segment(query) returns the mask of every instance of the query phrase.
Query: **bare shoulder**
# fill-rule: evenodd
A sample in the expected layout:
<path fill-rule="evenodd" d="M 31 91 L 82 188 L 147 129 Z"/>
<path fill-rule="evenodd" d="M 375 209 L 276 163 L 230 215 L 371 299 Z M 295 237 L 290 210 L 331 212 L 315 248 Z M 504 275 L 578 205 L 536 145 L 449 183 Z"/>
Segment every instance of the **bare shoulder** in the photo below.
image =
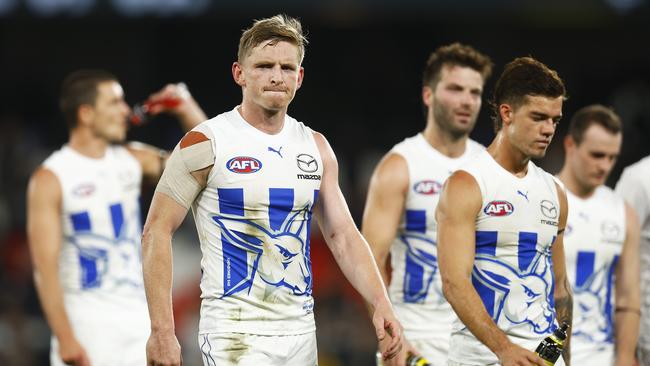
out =
<path fill-rule="evenodd" d="M 39 166 L 33 173 L 30 178 L 28 189 L 28 193 L 29 197 L 39 197 L 48 198 L 52 200 L 60 200 L 62 193 L 61 183 L 55 173 L 43 166 Z"/>
<path fill-rule="evenodd" d="M 322 159 L 325 166 L 332 165 L 338 167 L 336 156 L 333 150 L 325 136 L 319 132 L 313 131 L 313 136 L 318 149 Z"/>
<path fill-rule="evenodd" d="M 632 206 L 628 202 L 624 201 L 625 213 L 625 220 L 628 232 L 628 236 L 630 234 L 634 235 L 638 235 L 640 230 L 640 224 L 638 216 L 636 212 Z"/>
<path fill-rule="evenodd" d="M 321 133 L 316 131 L 313 131 L 313 136 L 316 144 L 322 155 L 323 152 L 327 152 L 327 150 L 331 151 L 332 150 L 330 145 L 328 141 L 325 136 Z"/>
<path fill-rule="evenodd" d="M 444 185 L 444 190 L 449 194 L 473 194 L 475 193 L 479 195 L 481 194 L 479 186 L 475 178 L 471 174 L 466 171 L 462 170 L 458 170 L 451 175 L 447 180 Z"/>
<path fill-rule="evenodd" d="M 409 181 L 409 174 L 407 162 L 403 156 L 394 152 L 388 152 L 380 161 L 375 169 L 375 170 L 371 179 L 371 186 L 376 185 L 395 188 L 401 190 L 407 189 Z"/>
<path fill-rule="evenodd" d="M 473 215 L 480 210 L 482 203 L 482 194 L 479 186 L 476 180 L 472 175 L 465 171 L 456 171 L 450 176 L 444 184 L 437 210 L 442 213 L 453 216 L 469 214 Z"/>
<path fill-rule="evenodd" d="M 565 187 L 557 178 L 554 178 L 554 182 L 556 187 L 557 192 L 560 203 L 566 202 L 567 200 L 566 188 Z"/>

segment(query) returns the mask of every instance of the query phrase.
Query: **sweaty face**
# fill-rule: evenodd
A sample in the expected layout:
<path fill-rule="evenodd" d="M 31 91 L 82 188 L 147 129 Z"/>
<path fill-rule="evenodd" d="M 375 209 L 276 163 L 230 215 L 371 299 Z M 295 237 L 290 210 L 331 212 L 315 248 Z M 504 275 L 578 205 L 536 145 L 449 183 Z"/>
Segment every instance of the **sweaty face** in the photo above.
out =
<path fill-rule="evenodd" d="M 425 102 L 429 108 L 429 113 L 433 113 L 434 121 L 441 130 L 448 132 L 453 136 L 458 137 L 469 134 L 475 125 L 482 101 L 481 99 L 484 81 L 480 73 L 473 69 L 467 67 L 457 66 L 443 66 L 440 72 L 440 79 L 435 88 L 430 100 Z"/>
<path fill-rule="evenodd" d="M 517 148 L 526 156 L 537 159 L 544 157 L 548 147 L 551 142 L 557 126 L 562 116 L 562 111 L 563 97 L 552 98 L 541 96 L 526 96 L 521 106 L 510 109 L 506 114 L 506 118 L 502 115 L 505 131 L 511 143 Z"/>
<path fill-rule="evenodd" d="M 102 138 L 111 143 L 119 143 L 124 141 L 126 137 L 127 127 L 127 120 L 130 110 L 124 99 L 124 94 L 122 88 L 118 82 L 114 81 L 107 81 L 98 84 L 97 88 L 98 94 L 94 106 L 92 107 L 93 111 L 92 130 L 95 135 Z"/>
<path fill-rule="evenodd" d="M 613 134 L 600 125 L 591 124 L 584 133 L 582 142 L 578 145 L 572 144 L 567 148 L 567 154 L 572 169 L 575 173 L 578 182 L 583 188 L 591 190 L 605 183 L 619 155 L 622 142 L 622 133 Z"/>
<path fill-rule="evenodd" d="M 277 41 L 269 40 L 257 45 L 241 63 L 237 62 L 233 66 L 233 74 L 237 83 L 243 88 L 243 103 L 247 105 L 254 105 L 266 111 L 285 111 L 295 95 L 302 82 L 303 72 L 298 55 L 298 47 L 286 41 Z"/>

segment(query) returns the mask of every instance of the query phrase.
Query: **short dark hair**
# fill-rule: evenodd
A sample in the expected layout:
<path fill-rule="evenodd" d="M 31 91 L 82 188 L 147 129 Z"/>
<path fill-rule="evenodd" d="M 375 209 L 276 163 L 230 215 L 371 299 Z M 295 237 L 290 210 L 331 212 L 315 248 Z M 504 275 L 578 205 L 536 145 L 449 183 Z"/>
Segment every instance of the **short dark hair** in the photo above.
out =
<path fill-rule="evenodd" d="M 103 82 L 110 81 L 117 81 L 116 77 L 108 71 L 96 69 L 80 70 L 71 73 L 63 80 L 60 95 L 60 107 L 69 129 L 71 129 L 77 126 L 77 113 L 80 106 L 86 104 L 94 105 L 98 94 L 98 85 Z"/>
<path fill-rule="evenodd" d="M 564 83 L 557 73 L 549 68 L 541 62 L 531 57 L 521 57 L 514 60 L 506 65 L 503 72 L 497 81 L 495 87 L 492 101 L 493 117 L 495 132 L 498 132 L 501 128 L 503 123 L 499 111 L 500 104 L 509 104 L 516 108 L 523 104 L 528 96 L 541 96 L 550 98 L 565 97 L 566 93 Z"/>
<path fill-rule="evenodd" d="M 441 46 L 431 53 L 426 63 L 423 73 L 423 86 L 434 86 L 439 82 L 441 71 L 444 66 L 460 66 L 470 68 L 480 73 L 484 81 L 491 75 L 493 64 L 490 58 L 470 46 L 458 43 L 454 43 L 445 46 Z"/>
<path fill-rule="evenodd" d="M 617 134 L 622 131 L 622 123 L 620 118 L 611 108 L 598 104 L 594 104 L 582 108 L 575 113 L 570 121 L 568 133 L 578 146 L 583 141 L 586 130 L 592 125 L 599 125 L 612 134 Z"/>

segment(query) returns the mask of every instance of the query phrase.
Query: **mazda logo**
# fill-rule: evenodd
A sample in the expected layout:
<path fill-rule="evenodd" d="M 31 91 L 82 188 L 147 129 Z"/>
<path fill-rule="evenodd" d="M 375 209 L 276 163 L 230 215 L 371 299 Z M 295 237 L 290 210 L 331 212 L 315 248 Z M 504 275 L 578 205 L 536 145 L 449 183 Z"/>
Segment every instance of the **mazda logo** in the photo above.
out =
<path fill-rule="evenodd" d="M 318 163 L 314 157 L 308 154 L 299 154 L 297 157 L 297 165 L 299 169 L 305 172 L 310 173 L 316 172 L 318 169 Z"/>
<path fill-rule="evenodd" d="M 554 219 L 558 217 L 558 210 L 554 203 L 548 200 L 542 200 L 540 204 L 542 214 L 546 217 L 550 219 Z"/>

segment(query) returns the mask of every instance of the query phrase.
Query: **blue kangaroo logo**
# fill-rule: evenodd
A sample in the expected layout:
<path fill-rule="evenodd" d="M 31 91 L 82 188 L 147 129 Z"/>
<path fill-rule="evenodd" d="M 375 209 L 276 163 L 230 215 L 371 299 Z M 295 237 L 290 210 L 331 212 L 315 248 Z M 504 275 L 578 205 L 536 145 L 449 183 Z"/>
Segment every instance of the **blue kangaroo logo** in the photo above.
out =
<path fill-rule="evenodd" d="M 472 275 L 480 282 L 502 294 L 497 304 L 497 309 L 495 313 L 495 321 L 499 319 L 502 313 L 511 324 L 529 324 L 534 332 L 538 334 L 545 334 L 551 330 L 555 316 L 554 311 L 550 306 L 551 286 L 547 281 L 548 272 L 551 267 L 546 255 L 537 253 L 526 271 L 521 271 L 491 255 L 479 254 L 475 255 L 475 264 Z"/>
<path fill-rule="evenodd" d="M 246 289 L 250 292 L 254 281 L 257 276 L 272 289 L 287 288 L 296 296 L 310 296 L 312 291 L 312 282 L 311 263 L 307 253 L 308 249 L 301 235 L 307 226 L 309 214 L 308 205 L 287 218 L 279 230 L 273 232 L 253 221 L 242 218 L 231 218 L 220 216 L 212 216 L 213 220 L 221 227 L 222 236 L 235 246 L 245 250 L 253 255 L 252 269 L 245 282 L 224 293 L 223 298 Z"/>
<path fill-rule="evenodd" d="M 112 288 L 122 286 L 127 286 L 139 288 L 143 286 L 141 267 L 140 236 L 139 226 L 125 222 L 117 238 L 108 237 L 88 231 L 82 231 L 66 237 L 67 241 L 76 248 L 79 259 L 82 288 Z"/>
<path fill-rule="evenodd" d="M 577 336 L 582 337 L 594 342 L 604 342 L 608 341 L 611 335 L 609 330 L 611 329 L 610 323 L 606 317 L 605 302 L 602 300 L 608 295 L 606 293 L 608 267 L 604 267 L 599 270 L 592 273 L 582 285 L 574 287 L 574 300 L 580 310 L 575 314 L 576 318 L 574 322 L 576 326 L 572 332 Z"/>
<path fill-rule="evenodd" d="M 438 269 L 437 257 L 433 254 L 436 247 L 436 242 L 421 235 L 409 234 L 402 234 L 399 239 L 407 246 L 407 260 L 417 265 L 417 274 L 409 274 L 407 269 L 407 273 L 404 279 L 404 291 L 405 301 L 412 303 L 421 302 L 425 300 L 433 283 L 433 290 L 435 294 L 431 301 L 438 304 L 446 302 L 442 292 L 441 282 L 435 280 Z M 412 278 L 417 275 L 418 278 Z"/>

